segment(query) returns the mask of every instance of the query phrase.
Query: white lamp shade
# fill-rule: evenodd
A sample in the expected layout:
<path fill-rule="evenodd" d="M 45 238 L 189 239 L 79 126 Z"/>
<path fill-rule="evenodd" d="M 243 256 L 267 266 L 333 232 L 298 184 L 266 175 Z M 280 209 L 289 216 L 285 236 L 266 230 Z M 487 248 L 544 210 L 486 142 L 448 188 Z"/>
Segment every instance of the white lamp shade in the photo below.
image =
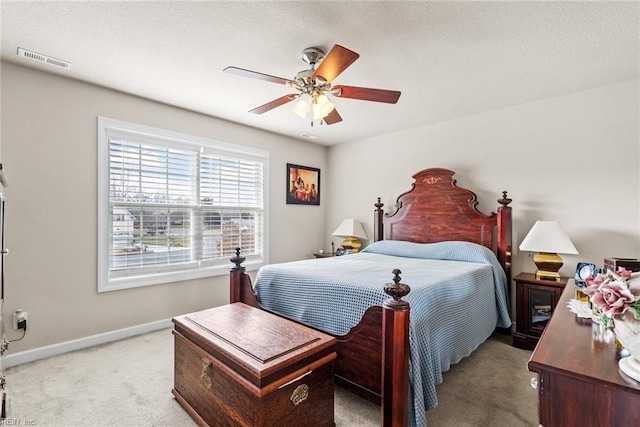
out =
<path fill-rule="evenodd" d="M 537 221 L 519 246 L 520 251 L 571 254 L 578 254 L 578 252 L 566 233 L 562 228 L 559 222 L 555 221 Z"/>
<path fill-rule="evenodd" d="M 317 97 L 317 103 L 320 109 L 320 113 L 323 118 L 325 117 L 332 112 L 335 108 L 334 104 L 330 101 L 326 95 L 322 94 Z"/>
<path fill-rule="evenodd" d="M 346 218 L 340 225 L 333 233 L 333 236 L 342 237 L 355 237 L 361 239 L 369 239 L 362 225 L 358 220 L 351 218 Z"/>
<path fill-rule="evenodd" d="M 297 103 L 295 105 L 293 112 L 303 118 L 305 118 L 308 112 L 311 110 L 310 97 L 308 94 L 302 94 L 298 99 Z"/>
<path fill-rule="evenodd" d="M 323 118 L 321 108 L 315 101 L 313 104 L 312 110 L 313 112 L 313 120 L 315 121 L 320 120 Z"/>
<path fill-rule="evenodd" d="M 319 94 L 314 97 L 312 101 L 313 120 L 320 120 L 322 119 L 332 112 L 335 108 L 334 104 L 329 100 L 327 96 L 323 94 Z"/>

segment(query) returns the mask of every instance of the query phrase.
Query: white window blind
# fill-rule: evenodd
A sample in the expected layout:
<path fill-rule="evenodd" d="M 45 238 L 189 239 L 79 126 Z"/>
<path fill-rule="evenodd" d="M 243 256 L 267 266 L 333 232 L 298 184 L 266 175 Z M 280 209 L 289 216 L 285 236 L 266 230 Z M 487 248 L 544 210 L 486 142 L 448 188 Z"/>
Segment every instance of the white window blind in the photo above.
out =
<path fill-rule="evenodd" d="M 99 117 L 100 169 L 99 291 L 112 290 L 228 273 L 229 259 L 237 247 L 241 247 L 248 264 L 261 265 L 266 258 L 265 219 L 265 180 L 268 155 L 262 151 Z"/>

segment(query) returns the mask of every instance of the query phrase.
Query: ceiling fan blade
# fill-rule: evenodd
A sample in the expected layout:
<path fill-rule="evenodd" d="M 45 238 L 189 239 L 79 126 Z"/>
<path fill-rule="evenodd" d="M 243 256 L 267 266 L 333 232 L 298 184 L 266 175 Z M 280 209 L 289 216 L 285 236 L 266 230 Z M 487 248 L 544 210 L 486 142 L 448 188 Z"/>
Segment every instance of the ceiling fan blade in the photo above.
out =
<path fill-rule="evenodd" d="M 292 81 L 288 79 L 283 78 L 269 75 L 253 71 L 231 66 L 229 66 L 222 71 L 232 74 L 244 77 L 247 77 L 270 82 L 286 85 L 291 85 Z"/>
<path fill-rule="evenodd" d="M 285 104 L 297 98 L 298 94 L 290 94 L 283 96 L 265 104 L 261 106 L 254 108 L 248 112 L 256 114 L 261 114 L 271 110 L 275 108 Z"/>
<path fill-rule="evenodd" d="M 348 86 L 334 86 L 331 92 L 336 96 L 343 98 L 347 98 L 395 104 L 398 100 L 401 94 L 400 91 L 378 89 L 358 87 Z M 341 93 L 336 93 L 341 91 Z"/>
<path fill-rule="evenodd" d="M 323 118 L 324 122 L 328 125 L 334 124 L 339 122 L 342 121 L 342 118 L 337 111 L 338 110 L 334 108 L 327 116 Z"/>
<path fill-rule="evenodd" d="M 359 54 L 352 51 L 339 45 L 334 45 L 332 49 L 322 61 L 319 66 L 311 76 L 315 78 L 319 76 L 323 77 L 328 82 L 332 81 L 355 61 L 359 58 Z"/>

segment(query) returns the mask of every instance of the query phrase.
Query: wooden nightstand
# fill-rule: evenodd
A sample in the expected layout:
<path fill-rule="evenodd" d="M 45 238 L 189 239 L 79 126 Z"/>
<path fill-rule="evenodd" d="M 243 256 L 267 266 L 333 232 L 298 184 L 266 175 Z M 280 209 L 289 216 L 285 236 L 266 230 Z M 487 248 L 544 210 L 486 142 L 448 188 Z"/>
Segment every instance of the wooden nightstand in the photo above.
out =
<path fill-rule="evenodd" d="M 521 273 L 514 278 L 516 286 L 516 331 L 513 336 L 513 346 L 524 349 L 530 350 L 534 349 L 559 300 L 568 279 L 562 277 L 560 282 L 536 279 L 535 274 L 529 273 Z"/>
<path fill-rule="evenodd" d="M 334 252 L 324 252 L 322 253 L 315 253 L 313 254 L 315 258 L 324 258 L 336 256 Z"/>

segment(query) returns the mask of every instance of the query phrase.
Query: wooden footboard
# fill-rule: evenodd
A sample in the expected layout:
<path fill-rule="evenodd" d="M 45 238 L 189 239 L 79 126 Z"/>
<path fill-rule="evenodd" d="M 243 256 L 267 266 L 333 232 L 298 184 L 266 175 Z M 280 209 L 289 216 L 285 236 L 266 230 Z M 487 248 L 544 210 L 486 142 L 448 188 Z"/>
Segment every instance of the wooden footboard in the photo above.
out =
<path fill-rule="evenodd" d="M 351 329 L 349 333 L 339 336 L 333 335 L 337 341 L 336 349 L 337 357 L 334 367 L 336 384 L 365 399 L 380 405 L 382 426 L 406 426 L 408 419 L 408 393 L 409 381 L 408 372 L 409 350 L 409 304 L 401 299 L 410 292 L 409 286 L 400 283 L 400 270 L 394 270 L 393 282 L 385 285 L 385 291 L 391 298 L 382 306 L 372 306 L 365 313 L 360 322 Z M 230 303 L 240 302 L 280 315 L 264 308 L 259 302 L 254 292 L 251 280 L 242 265 L 245 259 L 236 248 L 236 255 L 230 260 L 234 264 L 230 273 Z"/>
<path fill-rule="evenodd" d="M 341 336 L 336 336 L 338 357 L 335 363 L 335 375 L 337 384 L 357 395 L 376 404 L 381 404 L 382 368 L 382 306 L 372 306 L 367 310 L 358 324 L 352 328 L 348 334 Z"/>

